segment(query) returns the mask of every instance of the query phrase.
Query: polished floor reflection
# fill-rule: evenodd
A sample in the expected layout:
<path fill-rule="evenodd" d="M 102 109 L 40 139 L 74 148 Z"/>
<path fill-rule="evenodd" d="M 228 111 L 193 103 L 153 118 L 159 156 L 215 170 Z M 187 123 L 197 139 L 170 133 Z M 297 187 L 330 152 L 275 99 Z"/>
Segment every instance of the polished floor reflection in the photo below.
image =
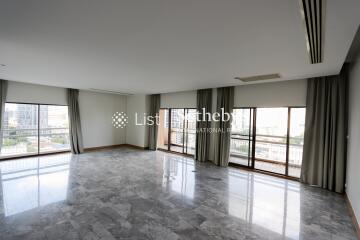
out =
<path fill-rule="evenodd" d="M 64 154 L 0 162 L 1 183 L 0 188 L 0 239 L 194 239 L 357 239 L 346 206 L 343 196 L 295 182 L 265 175 L 232 168 L 221 168 L 208 163 L 198 163 L 190 158 L 163 152 L 152 152 L 122 148 L 115 150 L 87 153 L 77 156 Z"/>
<path fill-rule="evenodd" d="M 17 160 L 0 162 L 0 167 L 2 190 L 4 212 L 5 216 L 9 216 L 52 203 L 64 200 L 66 199 L 67 188 L 69 171 L 70 155 L 57 155 L 43 158 L 29 158 Z"/>

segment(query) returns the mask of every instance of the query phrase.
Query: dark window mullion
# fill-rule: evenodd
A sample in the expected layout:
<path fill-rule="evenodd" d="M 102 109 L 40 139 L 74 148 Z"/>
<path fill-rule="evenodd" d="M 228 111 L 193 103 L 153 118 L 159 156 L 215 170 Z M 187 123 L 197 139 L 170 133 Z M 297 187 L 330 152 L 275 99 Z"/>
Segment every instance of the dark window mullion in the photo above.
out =
<path fill-rule="evenodd" d="M 255 158 L 256 142 L 256 120 L 257 108 L 253 108 L 253 124 L 252 133 L 253 135 L 252 139 L 253 143 L 252 141 L 252 154 L 251 158 L 252 158 L 251 164 L 251 168 L 255 168 Z"/>
<path fill-rule="evenodd" d="M 285 175 L 288 176 L 289 157 L 289 149 L 290 133 L 290 125 L 291 113 L 291 109 L 289 106 L 288 111 L 287 127 L 287 131 L 286 146 L 286 162 Z"/>
<path fill-rule="evenodd" d="M 183 134 L 182 139 L 182 153 L 185 153 L 185 131 L 184 133 L 185 125 L 185 109 L 183 109 L 183 115 L 184 117 L 182 127 L 182 136 Z"/>
<path fill-rule="evenodd" d="M 38 137 L 37 135 L 38 139 L 38 146 L 37 153 L 40 154 L 40 104 L 37 104 L 38 117 L 37 122 L 38 120 Z"/>
<path fill-rule="evenodd" d="M 252 110 L 253 109 L 249 108 L 249 125 L 248 146 L 248 162 L 247 166 L 250 167 L 251 157 L 251 142 L 252 126 L 252 121 L 251 123 L 252 117 Z"/>
<path fill-rule="evenodd" d="M 189 109 L 184 109 L 185 113 L 184 118 L 185 116 L 184 122 L 185 120 L 186 124 L 184 128 L 185 134 L 184 142 L 185 148 L 185 153 L 188 154 L 188 119 Z"/>
<path fill-rule="evenodd" d="M 168 132 L 168 151 L 170 151 L 171 143 L 171 131 L 172 127 L 171 122 L 171 114 L 172 110 L 170 107 L 168 110 L 168 122 L 169 120 L 168 127 L 169 125 Z"/>

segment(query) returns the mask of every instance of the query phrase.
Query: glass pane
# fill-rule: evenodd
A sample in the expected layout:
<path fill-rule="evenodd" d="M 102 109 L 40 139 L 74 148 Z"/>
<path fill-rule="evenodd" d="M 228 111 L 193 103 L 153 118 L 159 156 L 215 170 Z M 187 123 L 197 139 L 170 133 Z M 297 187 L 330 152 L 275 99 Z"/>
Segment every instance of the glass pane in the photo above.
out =
<path fill-rule="evenodd" d="M 2 134 L 2 138 L 1 157 L 32 154 L 38 154 L 38 106 L 30 104 L 24 104 L 6 103 L 5 106 L 3 128 Z"/>
<path fill-rule="evenodd" d="M 159 114 L 159 123 L 158 130 L 157 147 L 160 149 L 168 150 L 168 138 L 169 120 L 168 109 L 160 109 Z"/>
<path fill-rule="evenodd" d="M 40 105 L 40 153 L 66 150 L 70 150 L 69 139 L 69 130 L 68 111 L 68 107 L 66 106 L 44 105 Z"/>
<path fill-rule="evenodd" d="M 195 154 L 196 136 L 196 113 L 197 113 L 196 109 L 186 109 L 186 121 L 187 123 L 185 133 L 186 153 L 189 154 L 193 155 Z"/>
<path fill-rule="evenodd" d="M 306 108 L 291 108 L 290 134 L 289 157 L 289 169 L 288 173 L 290 177 L 291 176 L 299 178 L 301 169 L 304 139 L 305 119 Z"/>
<path fill-rule="evenodd" d="M 184 139 L 184 124 L 185 110 L 183 109 L 171 109 L 171 120 L 170 141 L 170 150 L 173 151 L 183 153 Z"/>
<path fill-rule="evenodd" d="M 255 160 L 255 168 L 258 169 L 272 172 L 281 174 L 285 174 L 286 162 L 286 150 L 287 128 L 288 108 L 257 108 L 256 125 L 256 137 Z"/>
<path fill-rule="evenodd" d="M 229 161 L 238 164 L 248 166 L 250 165 L 249 157 L 251 156 L 252 138 L 251 133 L 252 129 L 251 122 L 252 124 L 251 109 L 234 109 L 233 112 L 234 116 L 232 121 L 231 138 L 230 153 L 231 155 Z"/>

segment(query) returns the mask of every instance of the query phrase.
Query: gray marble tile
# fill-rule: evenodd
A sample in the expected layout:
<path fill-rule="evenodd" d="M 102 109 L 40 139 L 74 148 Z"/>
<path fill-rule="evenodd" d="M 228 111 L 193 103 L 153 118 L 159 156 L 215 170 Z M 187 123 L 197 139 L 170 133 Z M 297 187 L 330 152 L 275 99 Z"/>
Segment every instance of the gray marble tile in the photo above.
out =
<path fill-rule="evenodd" d="M 198 163 L 190 158 L 163 152 L 155 152 L 121 148 L 121 149 L 87 153 L 77 156 L 62 154 L 0 162 L 1 183 L 0 188 L 0 239 L 87 239 L 91 240 L 110 239 L 295 239 L 357 239 L 343 196 L 320 189 L 303 185 L 297 182 L 232 168 L 220 168 L 208 163 Z"/>

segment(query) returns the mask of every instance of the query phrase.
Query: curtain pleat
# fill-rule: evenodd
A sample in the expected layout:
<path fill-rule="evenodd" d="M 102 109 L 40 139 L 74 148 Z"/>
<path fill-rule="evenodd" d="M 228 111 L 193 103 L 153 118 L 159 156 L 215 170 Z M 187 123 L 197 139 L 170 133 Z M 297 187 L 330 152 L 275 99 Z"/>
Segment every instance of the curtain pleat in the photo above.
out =
<path fill-rule="evenodd" d="M 149 149 L 152 150 L 157 150 L 157 140 L 158 130 L 158 126 L 155 122 L 153 125 L 149 125 L 149 133 L 148 137 Z M 151 116 L 154 118 L 159 114 L 160 108 L 160 94 L 154 94 L 150 96 L 150 109 L 149 116 Z"/>
<path fill-rule="evenodd" d="M 306 115 L 303 156 L 301 175 L 301 181 L 308 184 L 317 186 L 340 193 L 344 192 L 345 182 L 346 151 L 347 121 L 347 69 L 346 67 L 341 71 L 340 75 L 330 76 L 308 79 L 308 84 L 306 106 Z"/>
<path fill-rule="evenodd" d="M 221 114 L 222 108 L 225 114 L 226 113 L 230 114 L 230 117 L 228 121 L 223 121 L 227 119 L 221 119 L 215 123 L 216 128 L 215 131 L 215 138 L 214 136 L 215 143 L 215 147 L 214 162 L 216 165 L 225 167 L 228 166 L 229 159 L 230 153 L 231 128 L 231 115 L 233 111 L 234 103 L 234 87 L 224 87 L 217 89 L 217 113 Z"/>
<path fill-rule="evenodd" d="M 208 160 L 210 143 L 210 136 L 211 120 L 206 115 L 206 113 L 211 113 L 212 109 L 212 89 L 202 89 L 197 91 L 197 111 L 199 115 L 198 117 L 199 121 L 196 122 L 196 143 L 195 160 L 203 162 Z M 202 115 L 205 111 L 205 116 Z"/>
<path fill-rule="evenodd" d="M 68 109 L 69 121 L 70 141 L 71 149 L 72 153 L 77 154 L 79 154 L 83 152 L 83 142 L 81 126 L 80 115 L 80 111 L 78 102 L 79 90 L 75 89 L 67 89 L 67 97 Z"/>

